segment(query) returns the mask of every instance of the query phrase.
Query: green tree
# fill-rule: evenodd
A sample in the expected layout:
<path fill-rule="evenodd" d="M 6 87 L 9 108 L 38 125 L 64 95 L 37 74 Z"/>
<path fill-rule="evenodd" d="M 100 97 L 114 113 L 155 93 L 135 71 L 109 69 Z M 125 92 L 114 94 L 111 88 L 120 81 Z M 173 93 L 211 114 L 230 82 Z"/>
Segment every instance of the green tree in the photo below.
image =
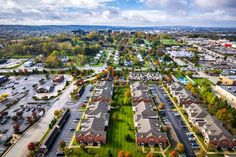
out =
<path fill-rule="evenodd" d="M 53 68 L 57 68 L 62 66 L 62 63 L 60 59 L 59 58 L 58 51 L 54 51 L 46 58 L 45 65 L 48 67 Z"/>

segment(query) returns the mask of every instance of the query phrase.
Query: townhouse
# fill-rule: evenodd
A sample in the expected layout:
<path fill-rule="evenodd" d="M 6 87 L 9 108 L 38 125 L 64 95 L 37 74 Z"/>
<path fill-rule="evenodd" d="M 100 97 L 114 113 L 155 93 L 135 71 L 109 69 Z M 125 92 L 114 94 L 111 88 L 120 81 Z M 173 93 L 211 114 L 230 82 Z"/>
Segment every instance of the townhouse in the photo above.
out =
<path fill-rule="evenodd" d="M 129 75 L 129 79 L 132 80 L 136 81 L 147 80 L 162 80 L 162 77 L 159 73 L 155 72 L 130 72 Z"/>
<path fill-rule="evenodd" d="M 110 106 L 109 104 L 112 99 L 113 91 L 113 82 L 111 81 L 98 81 L 90 99 L 90 101 L 87 106 L 83 119 L 81 121 L 80 129 L 76 133 L 76 140 L 79 144 L 83 144 L 91 146 L 105 144 L 106 142 L 106 130 L 108 126 L 109 122 L 109 116 Z"/>
<path fill-rule="evenodd" d="M 149 94 L 149 90 L 147 85 L 146 85 L 142 82 L 135 82 L 130 85 L 131 90 L 132 102 L 132 109 L 134 113 L 134 123 L 136 130 L 136 141 L 138 145 L 145 146 L 154 146 L 161 145 L 165 148 L 168 144 L 168 138 L 166 132 L 162 132 L 162 126 L 163 124 L 159 117 L 157 112 L 153 110 L 157 107 L 155 105 L 153 101 L 151 96 Z"/>
<path fill-rule="evenodd" d="M 204 137 L 204 141 L 206 144 L 210 144 L 214 146 L 215 148 L 219 148 L 226 149 L 231 148 L 235 149 L 236 145 L 236 138 L 223 127 L 221 122 L 209 114 L 206 109 L 197 104 L 194 103 L 189 106 L 186 109 L 187 115 L 188 113 L 189 120 L 192 124 L 199 128 L 201 132 Z"/>
<path fill-rule="evenodd" d="M 197 102 L 197 100 L 192 96 L 190 92 L 189 92 L 185 89 L 184 88 L 180 83 L 175 82 L 167 85 L 168 86 L 170 90 L 170 94 L 174 97 L 176 97 L 177 101 L 177 103 L 181 106 L 185 107 L 185 108 L 189 106 L 191 104 L 195 102 Z"/>
<path fill-rule="evenodd" d="M 189 121 L 195 126 L 199 129 L 204 138 L 204 143 L 212 145 L 216 148 L 220 148 L 225 149 L 232 148 L 234 149 L 236 145 L 236 138 L 225 129 L 220 121 L 216 119 L 208 113 L 208 111 L 199 104 L 198 103 L 196 99 L 191 96 L 191 95 L 183 86 L 176 82 L 173 83 L 168 85 L 169 89 L 170 87 L 170 92 L 172 96 L 177 98 L 179 104 L 181 104 L 186 111 Z"/>

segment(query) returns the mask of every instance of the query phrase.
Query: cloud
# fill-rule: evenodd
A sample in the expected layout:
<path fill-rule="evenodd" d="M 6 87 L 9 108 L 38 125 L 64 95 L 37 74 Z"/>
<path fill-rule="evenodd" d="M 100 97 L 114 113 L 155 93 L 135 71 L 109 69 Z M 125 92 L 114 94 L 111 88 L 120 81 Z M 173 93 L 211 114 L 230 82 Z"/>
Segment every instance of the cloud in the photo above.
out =
<path fill-rule="evenodd" d="M 210 10 L 215 9 L 230 8 L 236 8 L 236 1 L 234 0 L 208 0 L 206 3 L 206 0 L 194 0 L 195 4 L 199 7 L 205 9 L 212 9 Z"/>
<path fill-rule="evenodd" d="M 34 0 L 0 0 L 0 24 L 27 24 L 31 25 L 72 24 L 81 24 L 104 25 L 142 26 L 176 25 L 210 26 L 236 26 L 236 18 L 235 4 L 233 4 L 233 0 L 209 0 L 209 3 L 204 3 L 203 0 L 193 0 L 190 4 L 190 0 L 132 0 L 128 0 L 129 4 L 134 1 L 137 6 L 136 8 L 132 6 L 126 6 L 125 10 L 120 3 L 117 3 L 122 1 L 108 0 L 40 0 L 42 1 Z M 213 1 L 219 4 L 214 4 Z"/>
<path fill-rule="evenodd" d="M 171 13 L 183 13 L 183 10 L 186 10 L 188 7 L 189 1 L 187 0 L 140 0 L 139 2 L 143 4 L 147 7 L 152 9 L 157 8 L 168 11 Z"/>

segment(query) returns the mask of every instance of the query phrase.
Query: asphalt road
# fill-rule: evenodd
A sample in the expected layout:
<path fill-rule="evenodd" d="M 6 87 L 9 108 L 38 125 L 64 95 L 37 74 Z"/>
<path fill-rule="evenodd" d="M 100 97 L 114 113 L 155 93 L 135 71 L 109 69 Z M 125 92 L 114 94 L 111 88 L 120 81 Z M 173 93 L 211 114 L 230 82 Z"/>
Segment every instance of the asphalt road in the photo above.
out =
<path fill-rule="evenodd" d="M 182 118 L 180 117 L 176 117 L 171 109 L 171 104 L 173 105 L 171 101 L 168 101 L 163 92 L 163 89 L 160 89 L 160 87 L 155 86 L 155 88 L 161 101 L 165 104 L 165 109 L 166 115 L 164 116 L 168 117 L 168 118 L 174 129 L 181 143 L 183 143 L 185 147 L 185 152 L 187 157 L 195 157 L 194 151 L 191 146 L 189 141 L 186 135 L 187 131 L 188 132 L 190 131 L 186 128 L 181 128 L 179 120 Z"/>

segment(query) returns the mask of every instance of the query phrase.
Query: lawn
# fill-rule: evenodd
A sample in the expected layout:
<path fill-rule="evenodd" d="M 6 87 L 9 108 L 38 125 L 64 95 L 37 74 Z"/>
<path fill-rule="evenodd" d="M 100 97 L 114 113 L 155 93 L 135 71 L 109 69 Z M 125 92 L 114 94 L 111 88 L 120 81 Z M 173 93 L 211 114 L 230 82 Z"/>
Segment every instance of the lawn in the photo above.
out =
<path fill-rule="evenodd" d="M 179 72 L 175 71 L 174 74 L 175 77 L 177 78 L 181 78 L 186 77 Z"/>
<path fill-rule="evenodd" d="M 135 140 L 135 135 L 134 130 L 130 131 L 129 128 L 134 128 L 132 108 L 132 106 L 122 106 L 120 110 L 116 109 L 111 110 L 110 117 L 109 126 L 107 130 L 107 142 L 105 145 L 100 148 L 92 148 L 88 151 L 92 150 L 90 155 L 87 153 L 83 151 L 81 151 L 81 157 L 92 157 L 96 154 L 97 154 L 101 157 L 107 156 L 109 150 L 110 150 L 114 157 L 117 156 L 118 152 L 121 150 L 126 151 L 124 152 L 129 151 L 133 156 L 138 157 L 146 157 L 144 156 L 146 155 L 139 151 L 142 149 L 138 147 L 135 143 L 134 138 Z M 133 139 L 133 142 L 127 142 L 125 139 L 125 135 L 129 133 Z M 119 113 L 119 119 L 121 120 L 116 120 L 112 118 L 113 114 L 116 114 L 114 113 Z"/>
<path fill-rule="evenodd" d="M 122 150 L 126 152 L 129 151 L 132 155 L 134 157 L 144 157 L 147 155 L 141 152 L 141 147 L 137 146 L 135 142 L 135 132 L 134 127 L 133 116 L 132 107 L 130 103 L 128 104 L 130 105 L 123 105 L 122 103 L 120 109 L 117 108 L 113 108 L 110 112 L 110 116 L 109 125 L 107 129 L 107 143 L 99 148 L 89 148 L 86 152 L 81 150 L 79 156 L 84 157 L 92 157 L 96 154 L 99 154 L 99 157 L 103 157 L 108 156 L 108 152 L 110 151 L 112 153 L 113 157 L 117 156 L 119 151 Z M 125 92 L 129 90 L 129 88 L 127 87 L 115 87 L 114 92 L 115 97 L 114 100 L 123 98 L 125 94 Z M 130 134 L 133 141 L 131 142 L 127 142 L 125 138 L 126 134 Z M 119 120 L 113 118 L 113 115 L 118 113 Z M 71 156 L 77 156 L 75 155 L 68 155 Z M 122 101 L 116 101 L 120 103 Z"/>
<path fill-rule="evenodd" d="M 204 84 L 202 83 L 207 83 L 209 85 L 214 84 L 206 78 L 191 78 L 193 81 L 199 85 Z"/>
<path fill-rule="evenodd" d="M 178 45 L 178 42 L 174 40 L 170 39 L 161 39 L 160 42 L 165 45 L 169 46 L 174 45 Z"/>

